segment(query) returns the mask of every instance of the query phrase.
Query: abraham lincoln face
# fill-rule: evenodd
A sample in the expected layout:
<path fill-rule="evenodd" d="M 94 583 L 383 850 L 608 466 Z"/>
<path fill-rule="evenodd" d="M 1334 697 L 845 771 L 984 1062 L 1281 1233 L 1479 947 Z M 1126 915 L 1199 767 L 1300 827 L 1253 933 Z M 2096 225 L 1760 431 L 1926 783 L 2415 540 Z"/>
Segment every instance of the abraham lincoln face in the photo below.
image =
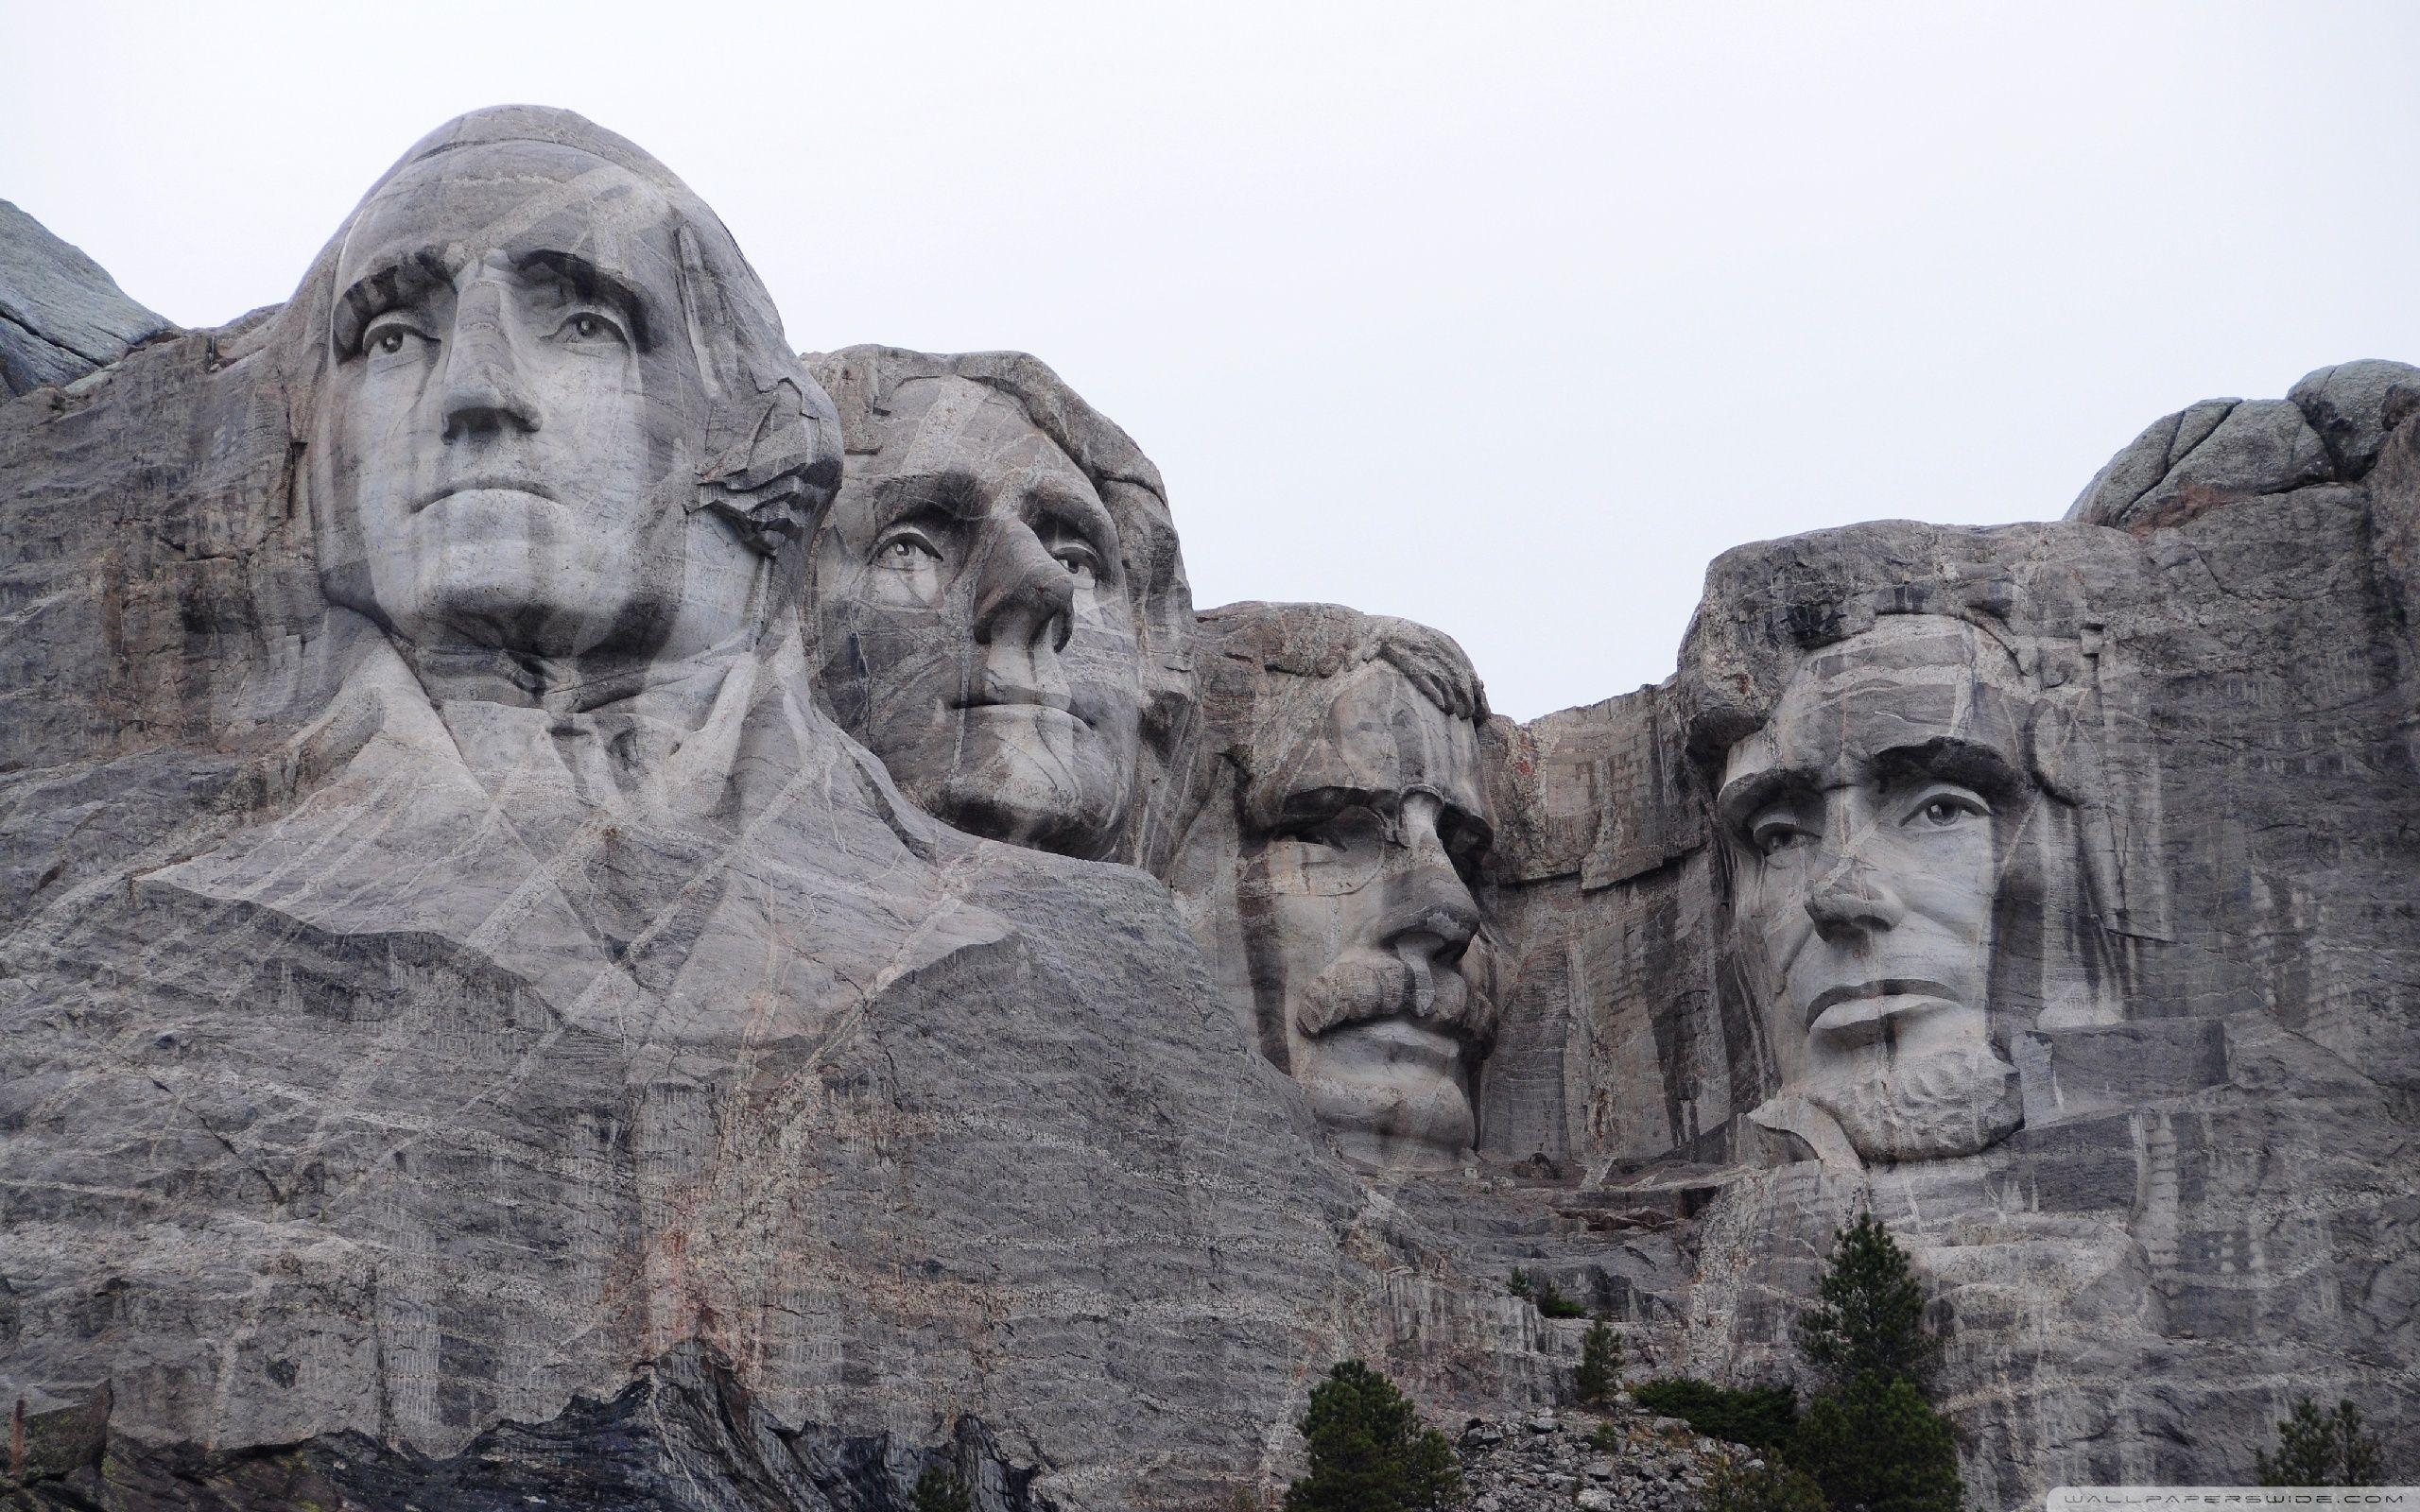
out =
<path fill-rule="evenodd" d="M 1989 1031 L 1995 914 L 2004 870 L 2035 792 L 2025 760 L 2025 727 L 2001 649 L 1955 620 L 1902 616 L 1811 657 L 1789 683 L 1765 728 L 1728 753 L 1718 812 L 1736 864 L 1735 917 L 1760 976 L 1769 1033 L 1785 1086 L 1832 1115 L 1865 1160 L 1904 1160 L 1976 1152 L 2007 1134 L 2019 1117 L 2014 1071 L 1994 1047 Z"/>

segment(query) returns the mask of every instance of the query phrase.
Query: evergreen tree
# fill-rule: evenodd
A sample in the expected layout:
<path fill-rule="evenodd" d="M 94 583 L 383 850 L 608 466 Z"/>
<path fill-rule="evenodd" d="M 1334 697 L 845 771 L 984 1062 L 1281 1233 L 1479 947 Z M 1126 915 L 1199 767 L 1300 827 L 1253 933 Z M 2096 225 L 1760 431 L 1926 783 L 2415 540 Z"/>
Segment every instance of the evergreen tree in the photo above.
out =
<path fill-rule="evenodd" d="M 2275 1456 L 2261 1452 L 2256 1454 L 2256 1480 L 2262 1486 L 2360 1486 L 2379 1485 L 2385 1479 L 2382 1448 L 2376 1436 L 2366 1433 L 2362 1417 L 2349 1400 L 2341 1400 L 2334 1414 L 2325 1414 L 2308 1398 L 2299 1398 L 2277 1426 L 2279 1440 Z"/>
<path fill-rule="evenodd" d="M 1953 1430 L 1928 1402 L 1926 1390 L 1938 1359 L 1938 1343 L 1923 1330 L 1924 1298 L 1908 1256 L 1870 1211 L 1836 1233 L 1832 1255 L 1818 1288 L 1818 1299 L 1798 1320 L 1800 1348 L 1828 1386 L 1811 1401 L 1790 1435 L 1786 1458 L 1816 1482 L 1834 1512 L 1960 1512 L 1962 1491 Z"/>
<path fill-rule="evenodd" d="M 928 1466 L 920 1475 L 914 1487 L 912 1502 L 913 1512 L 971 1512 L 971 1499 L 963 1479 L 952 1469 Z"/>
<path fill-rule="evenodd" d="M 2349 1400 L 2340 1400 L 2337 1416 L 2337 1426 L 2341 1461 L 2342 1486 L 2351 1487 L 2383 1486 L 2387 1481 L 2382 1445 L 2377 1437 L 2365 1432 L 2361 1416 Z"/>
<path fill-rule="evenodd" d="M 1828 1512 L 1821 1489 L 1808 1475 L 1772 1457 L 1754 1461 L 1744 1455 L 1731 1455 L 1720 1462 L 1708 1475 L 1701 1503 L 1702 1512 Z"/>
<path fill-rule="evenodd" d="M 1460 1489 L 1461 1480 L 1452 1447 L 1442 1434 L 1421 1427 L 1414 1405 L 1382 1374 L 1356 1360 L 1336 1365 L 1326 1381 L 1312 1390 L 1307 1412 L 1300 1424 L 1308 1451 L 1308 1473 L 1290 1484 L 1284 1500 L 1284 1512 L 1434 1512 Z"/>
<path fill-rule="evenodd" d="M 1789 1465 L 1811 1477 L 1834 1512 L 1961 1512 L 1962 1490 L 1954 1438 L 1948 1423 L 1930 1407 L 1911 1380 L 1869 1370 L 1813 1400 L 1800 1419 L 1785 1454 Z"/>
<path fill-rule="evenodd" d="M 1799 1343 L 1806 1359 L 1831 1386 L 1846 1386 L 1866 1373 L 1908 1379 L 1921 1391 L 1928 1386 L 1938 1360 L 1938 1343 L 1923 1330 L 1924 1298 L 1907 1256 L 1883 1225 L 1867 1212 L 1837 1233 L 1828 1266 L 1819 1284 L 1819 1302 L 1803 1314 L 1798 1326 Z"/>
<path fill-rule="evenodd" d="M 1602 1318 L 1593 1323 L 1583 1336 L 1582 1359 L 1575 1377 L 1575 1396 L 1582 1406 L 1604 1406 L 1619 1385 L 1623 1351 L 1621 1339 Z"/>
<path fill-rule="evenodd" d="M 1693 1377 L 1673 1377 L 1643 1382 L 1632 1389 L 1637 1404 L 1661 1415 L 1685 1419 L 1698 1433 L 1762 1452 L 1780 1449 L 1787 1443 L 1799 1419 L 1795 1389 L 1781 1383 L 1728 1388 Z"/>

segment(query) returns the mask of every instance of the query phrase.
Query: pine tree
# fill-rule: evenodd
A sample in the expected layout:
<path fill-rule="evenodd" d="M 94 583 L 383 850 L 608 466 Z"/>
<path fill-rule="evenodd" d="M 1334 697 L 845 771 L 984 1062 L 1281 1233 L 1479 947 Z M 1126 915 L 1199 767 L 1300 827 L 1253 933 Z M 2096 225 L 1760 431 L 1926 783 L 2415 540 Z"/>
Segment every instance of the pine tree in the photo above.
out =
<path fill-rule="evenodd" d="M 1290 1484 L 1284 1500 L 1285 1512 L 1432 1512 L 1459 1490 L 1461 1480 L 1452 1448 L 1442 1433 L 1421 1427 L 1414 1405 L 1382 1374 L 1356 1360 L 1336 1365 L 1326 1381 L 1312 1390 L 1307 1412 L 1300 1424 L 1308 1451 L 1308 1473 Z"/>
<path fill-rule="evenodd" d="M 1803 1314 L 1798 1326 L 1800 1349 L 1830 1386 L 1844 1386 L 1869 1372 L 1908 1379 L 1921 1391 L 1928 1386 L 1938 1360 L 1939 1344 L 1923 1330 L 1924 1298 L 1907 1255 L 1883 1226 L 1868 1211 L 1836 1234 L 1828 1267 L 1819 1284 L 1819 1303 Z"/>
<path fill-rule="evenodd" d="M 1808 1475 L 1772 1457 L 1754 1461 L 1744 1455 L 1731 1455 L 1720 1462 L 1708 1475 L 1700 1504 L 1703 1512 L 1828 1512 L 1821 1489 Z"/>
<path fill-rule="evenodd" d="M 1600 1318 L 1592 1324 L 1583 1336 L 1582 1359 L 1575 1376 L 1575 1395 L 1580 1405 L 1603 1406 L 1618 1387 L 1622 1364 L 1622 1342 L 1607 1322 Z"/>
<path fill-rule="evenodd" d="M 1869 1371 L 1814 1400 L 1799 1421 L 1786 1453 L 1788 1464 L 1810 1476 L 1834 1512 L 1958 1512 L 1963 1503 L 1953 1432 L 1910 1379 Z"/>
<path fill-rule="evenodd" d="M 2377 1486 L 2387 1481 L 2382 1445 L 2377 1437 L 2365 1432 L 2361 1416 L 2349 1400 L 2340 1400 L 2336 1420 L 2340 1455 L 2341 1486 L 2349 1487 Z"/>
<path fill-rule="evenodd" d="M 2299 1398 L 2277 1426 L 2279 1440 L 2276 1454 L 2256 1453 L 2256 1480 L 2262 1486 L 2376 1486 L 2385 1479 L 2382 1447 L 2377 1437 L 2366 1433 L 2361 1415 L 2349 1400 L 2342 1400 L 2333 1414 L 2324 1413 L 2309 1398 Z"/>
<path fill-rule="evenodd" d="M 938 1467 L 927 1467 L 920 1475 L 914 1487 L 912 1503 L 913 1512 L 971 1512 L 971 1499 L 963 1479 L 953 1470 Z"/>
<path fill-rule="evenodd" d="M 1958 1512 L 1963 1500 L 1954 1434 L 1927 1399 L 1927 1387 L 1938 1360 L 1939 1344 L 1923 1328 L 1924 1298 L 1907 1254 L 1869 1211 L 1838 1233 L 1815 1302 L 1798 1320 L 1800 1348 L 1828 1387 L 1812 1400 L 1790 1435 L 1786 1459 L 1813 1479 L 1835 1512 Z"/>

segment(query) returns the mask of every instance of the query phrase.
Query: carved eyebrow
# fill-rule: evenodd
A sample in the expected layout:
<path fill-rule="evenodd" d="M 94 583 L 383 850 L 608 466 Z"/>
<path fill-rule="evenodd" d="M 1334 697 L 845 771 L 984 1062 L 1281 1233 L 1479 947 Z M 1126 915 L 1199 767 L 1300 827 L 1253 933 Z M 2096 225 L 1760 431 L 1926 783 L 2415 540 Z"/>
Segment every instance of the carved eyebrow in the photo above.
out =
<path fill-rule="evenodd" d="M 1800 798 L 1817 790 L 1820 784 L 1814 771 L 1798 767 L 1777 767 L 1737 779 L 1722 788 L 1715 802 L 1718 823 L 1724 832 L 1737 834 L 1743 833 L 1748 823 L 1768 807 L 1786 799 Z"/>
<path fill-rule="evenodd" d="M 921 511 L 936 512 L 959 523 L 978 519 L 987 512 L 982 488 L 971 473 L 952 469 L 934 472 L 898 474 L 879 480 L 872 489 L 873 513 L 886 525 L 910 513 Z"/>
<path fill-rule="evenodd" d="M 1956 737 L 1946 736 L 1914 744 L 1890 747 L 1876 753 L 1868 764 L 1876 776 L 1887 782 L 1932 778 L 1967 786 L 1989 798 L 2000 798 L 2020 792 L 2028 779 L 2004 754 L 1990 746 Z"/>
<path fill-rule="evenodd" d="M 450 284 L 442 253 L 434 248 L 397 253 L 374 264 L 342 291 L 332 313 L 332 339 L 338 358 L 357 355 L 366 326 L 380 314 L 414 303 Z"/>
<path fill-rule="evenodd" d="M 653 335 L 648 304 L 629 280 L 589 259 L 568 251 L 543 249 L 523 253 L 513 261 L 516 270 L 526 273 L 533 268 L 547 270 L 571 285 L 576 297 L 583 301 L 608 303 L 624 314 L 633 328 L 632 337 L 642 351 L 653 346 Z"/>
<path fill-rule="evenodd" d="M 1029 525 L 1049 523 L 1064 525 L 1086 537 L 1109 565 L 1115 566 L 1122 544 L 1113 517 L 1098 498 L 1054 480 L 1045 480 L 1027 492 L 1024 511 Z"/>

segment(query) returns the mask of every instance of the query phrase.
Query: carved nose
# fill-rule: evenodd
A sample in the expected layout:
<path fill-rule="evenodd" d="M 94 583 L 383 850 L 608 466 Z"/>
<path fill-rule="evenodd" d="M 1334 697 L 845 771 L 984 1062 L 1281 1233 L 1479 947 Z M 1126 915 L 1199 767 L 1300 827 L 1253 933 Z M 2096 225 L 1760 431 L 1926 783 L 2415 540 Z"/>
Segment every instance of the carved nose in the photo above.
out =
<path fill-rule="evenodd" d="M 1425 956 L 1447 965 L 1459 958 L 1482 923 L 1476 902 L 1437 831 L 1441 805 L 1429 795 L 1419 792 L 1406 801 L 1401 820 L 1408 863 L 1395 883 L 1394 905 L 1390 911 L 1387 943 L 1400 954 L 1416 946 Z"/>
<path fill-rule="evenodd" d="M 1054 558 L 1032 531 L 1020 522 L 1003 522 L 991 533 L 977 591 L 974 634 L 978 644 L 1000 642 L 1021 646 L 1047 644 L 1055 651 L 1063 649 L 1071 633 L 1075 585 L 1063 565 Z"/>
<path fill-rule="evenodd" d="M 1905 915 L 1901 902 L 1877 873 L 1862 860 L 1853 855 L 1843 857 L 1824 874 L 1804 904 L 1820 936 L 1828 941 L 1841 941 L 1894 927 Z"/>
<path fill-rule="evenodd" d="M 443 405 L 443 437 L 448 441 L 537 432 L 541 422 L 537 409 L 521 382 L 512 335 L 506 328 L 501 292 L 488 284 L 475 284 L 462 296 L 448 353 Z"/>

